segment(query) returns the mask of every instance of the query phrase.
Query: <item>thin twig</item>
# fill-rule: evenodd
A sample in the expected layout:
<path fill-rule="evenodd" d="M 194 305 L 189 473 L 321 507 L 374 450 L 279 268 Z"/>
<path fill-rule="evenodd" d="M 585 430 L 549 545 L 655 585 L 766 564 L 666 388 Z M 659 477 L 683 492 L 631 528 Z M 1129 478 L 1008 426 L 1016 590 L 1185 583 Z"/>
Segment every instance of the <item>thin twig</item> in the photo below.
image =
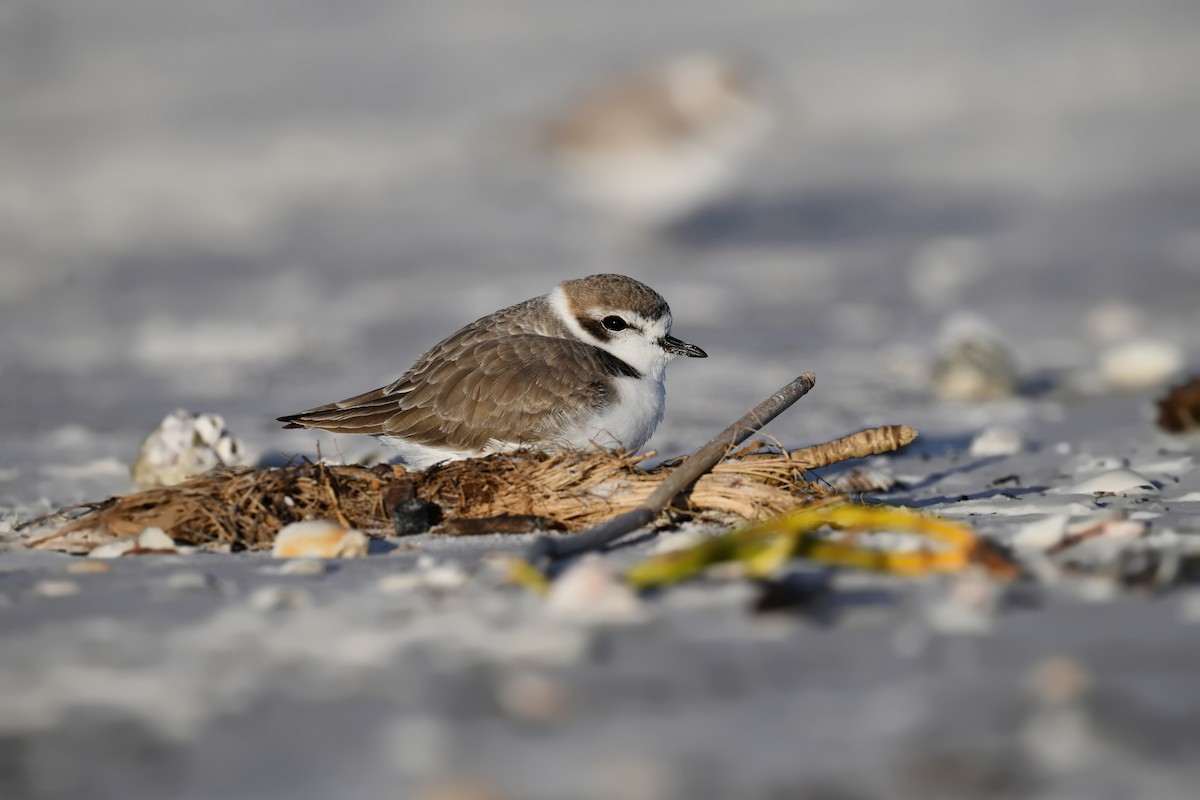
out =
<path fill-rule="evenodd" d="M 650 523 L 678 496 L 689 489 L 699 478 L 713 468 L 733 448 L 752 435 L 810 391 L 815 383 L 815 374 L 805 373 L 791 382 L 720 433 L 676 468 L 639 507 L 580 533 L 560 538 L 540 537 L 531 548 L 528 560 L 533 563 L 565 557 L 603 548 L 620 538 Z"/>

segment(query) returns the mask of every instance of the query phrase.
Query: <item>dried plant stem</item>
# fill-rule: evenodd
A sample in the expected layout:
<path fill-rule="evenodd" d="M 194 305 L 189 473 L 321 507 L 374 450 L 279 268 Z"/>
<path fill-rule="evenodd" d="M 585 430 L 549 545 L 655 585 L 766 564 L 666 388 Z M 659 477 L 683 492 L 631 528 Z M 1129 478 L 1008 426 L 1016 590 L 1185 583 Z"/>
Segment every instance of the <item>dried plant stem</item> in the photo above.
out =
<path fill-rule="evenodd" d="M 917 438 L 917 431 L 908 425 L 889 425 L 861 431 L 826 443 L 790 451 L 789 456 L 799 470 L 815 469 L 848 460 L 891 452 L 909 444 Z"/>
<path fill-rule="evenodd" d="M 531 548 L 529 561 L 533 562 L 564 557 L 602 548 L 633 531 L 648 524 L 676 498 L 716 465 L 730 450 L 752 435 L 810 391 L 816 382 L 812 372 L 799 376 L 724 430 L 681 464 L 655 489 L 642 505 L 590 529 L 566 538 L 540 537 Z"/>

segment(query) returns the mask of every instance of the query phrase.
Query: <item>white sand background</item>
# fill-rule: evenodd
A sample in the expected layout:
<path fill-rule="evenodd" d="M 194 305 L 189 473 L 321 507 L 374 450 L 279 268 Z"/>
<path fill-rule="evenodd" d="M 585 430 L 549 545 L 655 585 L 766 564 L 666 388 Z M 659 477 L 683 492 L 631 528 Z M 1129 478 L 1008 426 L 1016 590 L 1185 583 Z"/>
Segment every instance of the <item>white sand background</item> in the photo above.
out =
<path fill-rule="evenodd" d="M 883 498 L 966 518 L 1000 539 L 1049 514 L 1114 508 L 1149 521 L 1153 535 L 1200 536 L 1200 442 L 1156 431 L 1152 401 L 1162 386 L 1117 392 L 1099 372 L 1104 352 L 1125 341 L 1157 340 L 1194 373 L 1200 366 L 1200 8 L 1190 0 L 983 3 L 958 0 L 722 3 L 207 2 L 9 0 L 0 12 L 0 537 L 36 511 L 130 489 L 126 470 L 141 437 L 174 407 L 220 412 L 256 455 L 370 452 L 373 443 L 280 430 L 273 418 L 390 382 L 423 349 L 477 316 L 592 271 L 620 271 L 648 281 L 671 301 L 677 335 L 704 346 L 711 358 L 671 365 L 667 417 L 649 446 L 685 453 L 798 372 L 816 371 L 818 388 L 768 430 L 793 447 L 880 423 L 912 423 L 924 434 L 918 448 L 883 462 L 908 488 Z M 65 575 L 66 556 L 0 551 L 0 797 L 631 797 L 1193 797 L 1198 757 L 1196 599 L 1186 587 L 1159 601 L 1062 585 L 993 620 L 984 636 L 943 631 L 927 604 L 939 588 L 839 579 L 813 613 L 751 617 L 752 586 L 704 582 L 645 602 L 649 622 L 609 630 L 550 620 L 532 597 L 494 588 L 480 558 L 504 541 L 440 542 L 423 537 L 416 546 L 309 577 L 268 574 L 266 556 L 125 559 L 108 575 Z M 622 231 L 560 200 L 526 146 L 531 125 L 578 89 L 623 68 L 698 49 L 734 53 L 760 65 L 781 107 L 776 131 L 715 208 L 667 233 Z M 931 396 L 927 369 L 946 318 L 966 311 L 989 321 L 1012 347 L 1027 390 L 1012 401 L 948 405 Z M 1119 466 L 1141 472 L 1155 491 L 1112 499 L 1050 492 Z M 385 590 L 387 575 L 414 571 L 422 553 L 470 573 L 466 588 Z M 1090 687 L 1082 697 L 1028 689 L 1039 665 L 1059 656 L 1081 666 Z M 1014 456 L 971 456 L 971 439 L 996 424 L 1016 430 L 1028 445 Z"/>

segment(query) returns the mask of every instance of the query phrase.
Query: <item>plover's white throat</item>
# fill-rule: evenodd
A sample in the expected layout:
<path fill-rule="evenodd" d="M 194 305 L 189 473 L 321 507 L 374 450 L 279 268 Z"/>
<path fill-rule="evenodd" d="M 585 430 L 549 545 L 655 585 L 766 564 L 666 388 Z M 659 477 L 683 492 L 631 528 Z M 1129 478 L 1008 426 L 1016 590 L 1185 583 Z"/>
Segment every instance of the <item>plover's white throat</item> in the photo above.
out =
<path fill-rule="evenodd" d="M 622 275 L 595 275 L 563 282 L 550 293 L 490 314 L 468 325 L 427 351 L 395 382 L 370 392 L 279 419 L 288 428 L 310 427 L 336 432 L 374 435 L 399 450 L 401 461 L 419 470 L 443 461 L 526 448 L 545 450 L 600 448 L 633 451 L 645 444 L 662 418 L 665 398 L 664 375 L 666 363 L 675 356 L 706 357 L 705 351 L 670 335 L 672 316 L 666 301 L 650 287 Z"/>

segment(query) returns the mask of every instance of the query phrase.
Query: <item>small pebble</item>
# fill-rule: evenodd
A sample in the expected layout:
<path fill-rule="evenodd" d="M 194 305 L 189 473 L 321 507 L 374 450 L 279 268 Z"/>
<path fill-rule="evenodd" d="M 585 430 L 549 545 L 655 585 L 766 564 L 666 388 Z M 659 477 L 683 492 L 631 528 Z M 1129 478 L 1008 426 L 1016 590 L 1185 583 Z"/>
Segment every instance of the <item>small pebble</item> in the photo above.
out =
<path fill-rule="evenodd" d="M 380 591 L 388 593 L 402 593 L 422 589 L 428 589 L 438 591 L 454 591 L 465 585 L 469 579 L 468 574 L 455 564 L 430 565 L 422 567 L 419 562 L 415 571 L 390 574 L 380 579 L 377 585 Z"/>
<path fill-rule="evenodd" d="M 978 457 L 991 457 L 1015 455 L 1025 450 L 1025 443 L 1021 434 L 1012 428 L 1001 426 L 992 426 L 982 431 L 972 440 L 969 451 L 971 456 Z"/>
<path fill-rule="evenodd" d="M 1098 342 L 1110 342 L 1131 337 L 1142 324 L 1141 313 L 1136 307 L 1121 301 L 1109 301 L 1093 307 L 1084 318 L 1084 327 L 1089 337 Z"/>
<path fill-rule="evenodd" d="M 700 544 L 710 537 L 700 530 L 685 530 L 674 532 L 660 532 L 651 550 L 652 554 L 657 555 L 684 550 Z"/>
<path fill-rule="evenodd" d="M 1062 514 L 1055 514 L 1024 524 L 1011 538 L 1011 544 L 1019 550 L 1027 550 L 1044 551 L 1056 546 L 1064 540 L 1070 515 Z"/>
<path fill-rule="evenodd" d="M 360 531 L 349 529 L 328 521 L 318 520 L 292 523 L 283 528 L 276 537 L 272 552 L 276 558 L 354 558 L 367 556 L 369 540 L 367 536 Z"/>
<path fill-rule="evenodd" d="M 1131 519 L 1126 519 L 1114 516 L 1106 519 L 1092 520 L 1082 520 L 1067 527 L 1067 535 L 1071 536 L 1090 531 L 1094 531 L 1097 538 L 1121 540 L 1132 540 L 1144 537 L 1149 529 L 1146 521 Z"/>
<path fill-rule="evenodd" d="M 1008 348 L 989 324 L 976 317 L 954 317 L 944 325 L 938 355 L 932 367 L 931 381 L 934 394 L 939 400 L 953 402 L 980 402 L 1012 397 L 1017 393 L 1019 380 L 1015 360 Z"/>
<path fill-rule="evenodd" d="M 260 611 L 270 611 L 306 607 L 312 605 L 313 599 L 311 593 L 297 587 L 287 586 L 267 586 L 258 589 L 251 593 L 248 600 L 250 607 Z"/>
<path fill-rule="evenodd" d="M 174 572 L 166 578 L 164 583 L 167 588 L 177 591 L 185 591 L 208 590 L 215 588 L 216 582 L 212 576 L 206 573 L 191 571 Z"/>
<path fill-rule="evenodd" d="M 1099 603 L 1109 602 L 1115 599 L 1120 592 L 1120 586 L 1110 577 L 1102 575 L 1090 575 L 1075 581 L 1072 585 L 1080 598 L 1088 602 Z"/>
<path fill-rule="evenodd" d="M 77 594 L 80 590 L 79 584 L 73 581 L 58 579 L 46 579 L 35 584 L 33 588 L 36 593 L 45 597 L 64 597 Z"/>
<path fill-rule="evenodd" d="M 286 561 L 283 565 L 272 568 L 272 573 L 280 575 L 305 576 L 321 575 L 328 571 L 328 567 L 326 563 L 320 560 L 307 558 L 297 558 Z"/>
<path fill-rule="evenodd" d="M 564 666 L 578 663 L 593 652 L 595 632 L 581 627 L 543 626 L 516 627 L 505 634 L 503 653 L 510 663 L 517 662 L 550 666 Z"/>
<path fill-rule="evenodd" d="M 1125 391 L 1136 391 L 1165 385 L 1179 375 L 1185 366 L 1185 357 L 1181 348 L 1173 343 L 1159 340 L 1142 339 L 1125 342 L 1105 350 L 1100 356 L 1099 365 L 1100 376 L 1107 386 L 1113 389 Z"/>
<path fill-rule="evenodd" d="M 828 482 L 832 488 L 840 492 L 856 494 L 868 492 L 889 491 L 896 487 L 897 482 L 894 476 L 885 470 L 874 468 L 855 468 L 835 475 L 828 478 Z"/>
<path fill-rule="evenodd" d="M 419 498 L 413 497 L 401 501 L 395 504 L 392 509 L 392 519 L 396 535 L 402 537 L 426 533 L 429 529 L 441 519 L 441 510 L 438 505 Z"/>
<path fill-rule="evenodd" d="M 1136 472 L 1126 469 L 1113 469 L 1088 478 L 1072 486 L 1063 489 L 1051 490 L 1056 493 L 1077 494 L 1128 494 L 1147 495 L 1158 494 L 1159 490 L 1150 479 Z"/>
<path fill-rule="evenodd" d="M 561 682 L 541 673 L 528 670 L 524 670 L 504 676 L 497 690 L 497 699 L 501 707 L 512 716 L 541 724 L 550 724 L 560 722 L 568 716 L 572 705 L 572 694 Z"/>
<path fill-rule="evenodd" d="M 1087 689 L 1091 679 L 1085 667 L 1072 658 L 1065 656 L 1057 656 L 1048 659 L 1037 666 L 1031 673 L 1029 683 L 1034 695 L 1044 703 L 1060 704 L 1077 700 Z"/>
<path fill-rule="evenodd" d="M 553 583 L 546 600 L 547 610 L 555 617 L 580 622 L 598 622 L 613 623 L 642 621 L 646 616 L 641 602 L 634 592 L 622 581 L 612 567 L 599 557 L 589 555 L 573 565 Z"/>
<path fill-rule="evenodd" d="M 106 573 L 110 571 L 110 566 L 103 561 L 78 560 L 72 562 L 66 566 L 65 571 L 70 574 L 87 574 Z"/>
<path fill-rule="evenodd" d="M 171 552 L 176 552 L 175 542 L 161 528 L 151 526 L 144 529 L 138 536 L 136 541 L 138 549 Z"/>
<path fill-rule="evenodd" d="M 951 577 L 944 593 L 937 597 L 927 610 L 927 619 L 934 629 L 944 633 L 963 634 L 978 634 L 987 632 L 991 628 L 1000 595 L 1000 587 L 981 568 L 972 568 Z"/>
<path fill-rule="evenodd" d="M 105 559 L 110 559 L 122 557 L 137 547 L 137 540 L 131 537 L 128 537 L 104 543 L 92 549 L 88 554 L 88 558 Z"/>

